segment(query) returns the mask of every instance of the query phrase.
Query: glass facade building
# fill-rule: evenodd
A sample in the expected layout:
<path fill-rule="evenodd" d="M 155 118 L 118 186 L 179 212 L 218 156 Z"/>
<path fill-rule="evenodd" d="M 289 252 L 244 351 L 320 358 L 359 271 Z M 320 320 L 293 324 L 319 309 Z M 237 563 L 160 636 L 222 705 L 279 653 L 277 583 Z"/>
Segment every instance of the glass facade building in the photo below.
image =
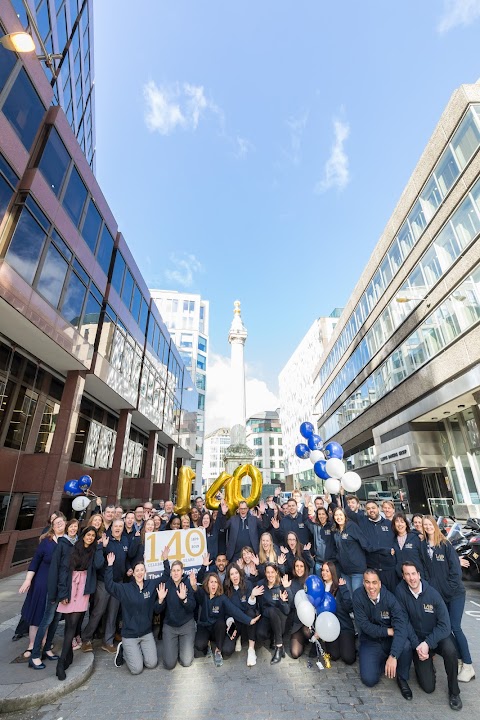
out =
<path fill-rule="evenodd" d="M 129 506 L 146 499 L 169 498 L 177 465 L 192 457 L 181 436 L 198 402 L 197 390 L 95 178 L 88 157 L 80 150 L 76 133 L 63 109 L 54 102 L 54 91 L 36 57 L 7 53 L 0 45 L 0 461 L 2 469 L 0 480 L 0 576 L 30 558 L 50 512 L 58 508 L 71 515 L 71 499 L 63 495 L 64 481 L 87 474 L 93 478 L 93 491 L 105 500 Z M 5 33 L 18 29 L 16 16 L 9 2 L 0 6 L 0 29 Z M 63 12 L 67 20 L 74 3 L 55 2 L 57 12 Z"/>
<path fill-rule="evenodd" d="M 264 485 L 284 483 L 285 479 L 285 463 L 282 430 L 278 411 L 264 411 L 249 417 L 246 422 L 246 444 L 255 452 L 254 465 L 261 471 Z"/>
<path fill-rule="evenodd" d="M 471 352 L 480 331 L 480 258 L 478 238 L 480 233 L 480 84 L 459 87 L 444 112 L 340 320 L 318 370 L 315 406 L 319 431 L 324 440 L 336 439 L 346 447 L 349 465 L 355 467 L 355 458 L 368 453 L 373 462 L 361 464 L 363 478 L 375 477 L 376 488 L 394 492 L 409 491 L 414 509 L 424 510 L 441 495 L 461 512 L 472 513 L 480 498 L 480 469 L 477 459 L 478 353 Z M 468 424 L 462 413 L 465 407 L 469 413 Z"/>

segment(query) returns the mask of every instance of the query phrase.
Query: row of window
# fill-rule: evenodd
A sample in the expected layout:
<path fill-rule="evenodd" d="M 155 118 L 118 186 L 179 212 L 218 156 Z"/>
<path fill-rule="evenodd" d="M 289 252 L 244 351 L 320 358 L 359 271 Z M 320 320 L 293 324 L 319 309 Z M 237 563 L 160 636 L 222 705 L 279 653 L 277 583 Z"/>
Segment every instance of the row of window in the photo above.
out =
<path fill-rule="evenodd" d="M 111 280 L 111 283 L 127 308 L 142 331 L 146 335 L 149 306 L 125 261 L 120 251 L 117 248 Z"/>
<path fill-rule="evenodd" d="M 283 449 L 279 448 L 281 449 L 277 449 L 277 452 L 275 452 L 275 449 L 270 449 L 270 454 L 269 452 L 270 457 L 274 457 L 276 455 L 279 457 L 283 457 Z M 260 458 L 263 454 L 263 449 L 259 448 L 255 449 L 255 455 Z"/>
<path fill-rule="evenodd" d="M 458 286 L 386 360 L 362 385 L 358 387 L 324 424 L 320 429 L 321 435 L 325 440 L 333 436 L 433 358 L 442 352 L 462 334 L 478 323 L 480 319 L 480 266 L 477 266 L 471 275 Z"/>
<path fill-rule="evenodd" d="M 275 438 L 277 441 L 277 445 L 281 446 L 283 443 L 282 437 L 269 437 L 269 445 L 271 446 L 275 445 Z M 263 437 L 255 437 L 253 441 L 254 446 L 261 446 L 263 443 Z"/>
<path fill-rule="evenodd" d="M 473 105 L 468 112 L 451 139 L 449 144 L 440 158 L 409 214 L 389 248 L 372 280 L 360 299 L 356 307 L 324 362 L 320 371 L 320 377 L 322 386 L 334 370 L 365 321 L 420 237 L 453 186 L 458 177 L 480 145 L 480 105 Z"/>
<path fill-rule="evenodd" d="M 270 469 L 274 469 L 277 467 L 284 468 L 284 462 L 285 461 L 281 460 L 278 462 L 272 461 L 271 459 L 270 464 Z M 263 469 L 263 460 L 255 459 L 254 462 L 255 467 L 260 468 L 258 469 Z M 273 473 L 271 479 L 278 479 L 278 477 L 274 478 Z"/>
<path fill-rule="evenodd" d="M 473 187 L 442 229 L 435 238 L 398 292 L 369 330 L 320 399 L 317 406 L 317 413 L 324 414 L 345 389 L 391 336 L 429 291 L 448 270 L 460 255 L 474 240 L 480 231 L 480 180 Z"/>

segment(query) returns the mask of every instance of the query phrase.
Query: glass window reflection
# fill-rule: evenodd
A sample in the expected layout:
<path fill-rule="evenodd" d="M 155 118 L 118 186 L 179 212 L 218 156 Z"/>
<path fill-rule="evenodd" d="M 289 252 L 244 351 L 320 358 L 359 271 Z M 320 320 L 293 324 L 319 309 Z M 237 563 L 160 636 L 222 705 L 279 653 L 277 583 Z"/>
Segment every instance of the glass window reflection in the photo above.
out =
<path fill-rule="evenodd" d="M 39 127 L 45 113 L 45 109 L 39 97 L 24 68 L 22 68 L 14 83 L 2 108 L 2 112 L 10 123 L 27 150 L 30 149 Z"/>
<path fill-rule="evenodd" d="M 68 268 L 68 264 L 52 243 L 50 243 L 37 285 L 37 289 L 54 307 L 58 306 Z"/>
<path fill-rule="evenodd" d="M 23 209 L 20 216 L 6 255 L 6 260 L 31 286 L 35 275 L 46 238 L 46 234 L 26 209 Z"/>
<path fill-rule="evenodd" d="M 64 318 L 75 327 L 78 328 L 80 324 L 81 315 L 86 292 L 86 288 L 77 275 L 73 271 L 71 273 L 65 293 L 62 305 L 61 312 Z"/>

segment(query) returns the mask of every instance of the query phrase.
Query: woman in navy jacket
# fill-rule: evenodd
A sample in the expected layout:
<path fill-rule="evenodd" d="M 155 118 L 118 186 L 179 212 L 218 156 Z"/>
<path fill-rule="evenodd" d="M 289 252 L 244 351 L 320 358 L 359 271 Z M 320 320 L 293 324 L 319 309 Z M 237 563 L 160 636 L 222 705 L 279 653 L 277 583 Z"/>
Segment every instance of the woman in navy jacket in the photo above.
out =
<path fill-rule="evenodd" d="M 257 629 L 257 638 L 261 641 L 271 639 L 274 652 L 271 660 L 271 664 L 279 663 L 285 655 L 283 640 L 287 619 L 291 609 L 292 597 L 289 588 L 291 582 L 286 575 L 281 580 L 277 565 L 273 563 L 267 563 L 265 567 L 265 579 L 258 584 L 262 589 L 258 596 L 259 609 L 262 616 Z"/>
<path fill-rule="evenodd" d="M 425 539 L 423 547 L 424 562 L 427 568 L 429 583 L 439 592 L 447 607 L 450 619 L 452 632 L 455 639 L 461 664 L 459 669 L 458 680 L 462 682 L 467 682 L 475 677 L 472 661 L 467 640 L 461 627 L 461 621 L 465 605 L 466 592 L 462 580 L 462 574 L 460 562 L 457 553 L 449 541 L 442 535 L 434 517 L 426 514 L 423 519 L 423 527 Z"/>
<path fill-rule="evenodd" d="M 289 615 L 290 631 L 290 652 L 293 659 L 299 658 L 303 653 L 306 645 L 309 641 L 311 634 L 310 629 L 305 627 L 299 619 L 296 611 L 296 607 L 293 604 Z M 289 588 L 293 600 L 298 590 L 303 590 L 305 582 L 310 573 L 310 569 L 303 558 L 297 558 L 293 566 L 292 572 L 290 573 L 291 583 Z"/>
<path fill-rule="evenodd" d="M 336 546 L 337 560 L 338 565 L 347 585 L 349 591 L 352 596 L 354 591 L 363 585 L 363 574 L 367 567 L 366 557 L 365 553 L 371 549 L 369 544 L 365 536 L 356 523 L 348 520 L 346 514 L 343 509 L 337 508 L 334 513 L 333 517 L 335 532 L 334 537 Z"/>
<path fill-rule="evenodd" d="M 198 608 L 197 628 L 194 645 L 196 657 L 205 657 L 209 641 L 213 641 L 215 645 L 214 662 L 217 667 L 223 665 L 222 650 L 226 632 L 226 619 L 232 617 L 237 621 L 246 625 L 254 625 L 261 617 L 252 618 L 247 615 L 229 600 L 224 594 L 223 588 L 216 573 L 208 573 L 203 581 L 202 586 L 198 587 L 193 572 L 190 576 L 191 585 L 195 592 Z"/>
<path fill-rule="evenodd" d="M 253 587 L 251 582 L 245 576 L 244 572 L 237 563 L 231 563 L 227 568 L 224 586 L 225 595 L 233 604 L 250 617 L 257 615 L 256 598 L 261 591 L 258 586 Z M 247 667 L 254 666 L 256 662 L 255 644 L 256 630 L 255 625 L 247 625 L 237 622 L 235 631 L 231 630 L 233 618 L 227 618 L 227 633 L 223 647 L 223 654 L 226 658 L 233 654 L 234 650 L 241 652 L 242 637 L 248 637 Z"/>
<path fill-rule="evenodd" d="M 336 661 L 341 658 L 345 664 L 350 665 L 354 663 L 356 655 L 355 644 L 355 629 L 350 615 L 353 611 L 352 599 L 349 592 L 345 581 L 342 577 L 338 577 L 334 562 L 328 561 L 323 564 L 321 573 L 325 586 L 326 591 L 331 593 L 335 597 L 336 603 L 336 609 L 335 613 L 340 623 L 340 635 L 335 641 L 329 642 L 321 642 L 325 652 L 330 654 L 332 660 Z"/>
<path fill-rule="evenodd" d="M 323 563 L 330 560 L 335 560 L 336 554 L 334 535 L 334 531 L 328 515 L 327 511 L 323 506 L 316 510 L 315 514 L 316 522 L 312 522 L 308 517 L 305 522 L 313 537 L 313 552 L 315 560 L 315 574 L 320 576 Z"/>
<path fill-rule="evenodd" d="M 427 575 L 424 560 L 424 554 L 422 550 L 422 540 L 417 532 L 412 532 L 408 521 L 403 513 L 396 513 L 392 519 L 392 529 L 394 536 L 393 550 L 395 550 L 396 568 L 396 572 L 399 583 L 403 579 L 402 570 L 402 564 L 410 560 L 414 565 L 420 569 L 423 578 L 427 580 Z"/>
<path fill-rule="evenodd" d="M 191 586 L 189 578 L 184 574 L 184 565 L 179 561 L 174 561 L 170 567 L 169 560 L 165 560 L 162 582 L 159 588 L 160 611 L 165 609 L 165 616 L 162 635 L 163 639 L 162 656 L 164 667 L 168 670 L 174 669 L 178 660 L 183 667 L 188 667 L 192 664 L 194 657 L 194 648 L 195 628 L 194 613 L 196 606 L 195 594 Z"/>
<path fill-rule="evenodd" d="M 307 543 L 306 545 L 302 545 L 297 535 L 293 531 L 287 532 L 286 541 L 286 546 L 281 546 L 281 551 L 286 557 L 285 568 L 290 577 L 294 566 L 295 559 L 303 559 L 307 565 L 309 569 L 313 569 L 314 565 L 314 560 L 310 551 L 311 543 Z"/>
<path fill-rule="evenodd" d="M 147 580 L 144 562 L 138 562 L 133 569 L 133 581 L 128 583 L 114 582 L 114 570 L 115 554 L 111 551 L 107 556 L 107 567 L 105 571 L 105 589 L 120 602 L 122 613 L 122 641 L 118 644 L 115 660 L 117 666 L 125 662 L 131 673 L 135 675 L 140 674 L 146 666 L 149 670 L 157 666 L 158 661 L 156 645 L 152 630 L 153 613 L 159 611 L 158 604 L 166 598 L 157 591 L 163 579 L 163 575 L 155 579 Z M 163 550 L 162 557 L 164 563 L 168 556 L 169 546 Z M 184 598 L 187 591 L 182 589 L 182 595 Z"/>

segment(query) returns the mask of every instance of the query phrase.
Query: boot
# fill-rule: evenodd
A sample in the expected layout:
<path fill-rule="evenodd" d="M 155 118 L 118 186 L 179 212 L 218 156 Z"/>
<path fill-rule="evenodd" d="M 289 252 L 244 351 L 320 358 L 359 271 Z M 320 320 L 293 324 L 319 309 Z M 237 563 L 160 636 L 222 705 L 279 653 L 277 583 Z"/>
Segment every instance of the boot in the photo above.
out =
<path fill-rule="evenodd" d="M 276 645 L 274 654 L 271 659 L 270 664 L 275 664 L 280 663 L 281 659 L 285 657 L 285 651 L 283 645 L 279 646 L 277 646 Z"/>
<path fill-rule="evenodd" d="M 69 668 L 73 661 L 73 649 L 71 646 L 67 654 L 64 665 L 65 671 Z"/>
<path fill-rule="evenodd" d="M 65 681 L 66 677 L 64 662 L 65 661 L 59 660 L 57 664 L 56 673 L 57 678 L 61 681 Z"/>
<path fill-rule="evenodd" d="M 468 682 L 475 678 L 475 672 L 472 664 L 463 663 L 462 670 L 458 673 L 457 680 L 460 682 Z"/>

